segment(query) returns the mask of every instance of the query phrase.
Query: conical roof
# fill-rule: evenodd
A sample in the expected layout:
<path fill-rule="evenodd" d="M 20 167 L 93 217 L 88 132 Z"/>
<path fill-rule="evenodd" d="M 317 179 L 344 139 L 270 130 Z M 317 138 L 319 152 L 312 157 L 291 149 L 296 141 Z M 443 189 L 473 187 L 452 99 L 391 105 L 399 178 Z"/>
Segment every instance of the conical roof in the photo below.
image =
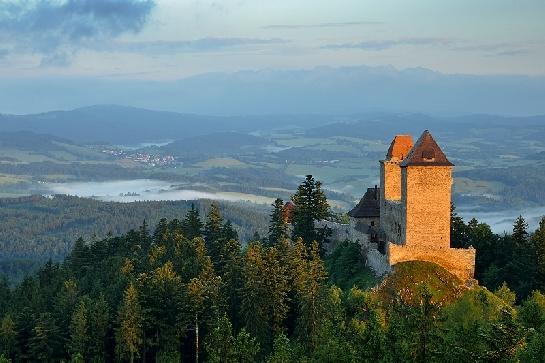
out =
<path fill-rule="evenodd" d="M 354 218 L 365 218 L 378 217 L 380 216 L 379 193 L 380 189 L 376 187 L 374 188 L 368 188 L 367 191 L 360 201 L 352 210 L 348 212 L 348 215 Z"/>
<path fill-rule="evenodd" d="M 394 159 L 402 160 L 406 157 L 413 146 L 413 140 L 411 135 L 396 135 L 391 143 L 387 153 L 387 160 Z"/>
<path fill-rule="evenodd" d="M 425 130 L 413 147 L 407 156 L 400 165 L 401 167 L 412 166 L 455 166 L 447 158 L 428 130 Z"/>

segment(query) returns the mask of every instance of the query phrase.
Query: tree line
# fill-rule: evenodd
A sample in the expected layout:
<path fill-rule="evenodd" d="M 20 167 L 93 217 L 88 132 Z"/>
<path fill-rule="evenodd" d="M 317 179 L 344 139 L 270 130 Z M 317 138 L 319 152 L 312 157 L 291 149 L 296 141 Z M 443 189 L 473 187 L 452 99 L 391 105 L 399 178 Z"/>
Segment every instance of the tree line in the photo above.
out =
<path fill-rule="evenodd" d="M 342 242 L 330 258 L 322 256 L 320 245 L 327 233 L 318 229 L 314 223 L 328 213 L 320 183 L 308 176 L 291 199 L 296 202 L 290 232 L 280 211 L 281 200 L 272 209 L 269 232 L 242 246 L 237 232 L 215 204 L 202 219 L 197 207 L 190 208 L 183 219 L 161 219 L 153 229 L 145 222 L 136 230 L 88 243 L 82 239 L 77 240 L 70 254 L 62 263 L 48 262 L 39 271 L 11 289 L 4 280 L 0 285 L 0 362 L 107 362 L 178 362 L 182 361 L 211 362 L 430 362 L 519 361 L 540 363 L 545 355 L 545 296 L 536 289 L 521 299 L 503 282 L 493 293 L 484 287 L 456 288 L 456 299 L 444 299 L 445 290 L 428 283 L 404 284 L 403 291 L 391 290 L 387 281 L 382 289 L 367 289 L 347 279 L 363 270 L 360 248 L 353 242 Z M 408 265 L 388 277 L 409 281 L 411 276 L 434 275 L 439 268 L 422 263 Z"/>

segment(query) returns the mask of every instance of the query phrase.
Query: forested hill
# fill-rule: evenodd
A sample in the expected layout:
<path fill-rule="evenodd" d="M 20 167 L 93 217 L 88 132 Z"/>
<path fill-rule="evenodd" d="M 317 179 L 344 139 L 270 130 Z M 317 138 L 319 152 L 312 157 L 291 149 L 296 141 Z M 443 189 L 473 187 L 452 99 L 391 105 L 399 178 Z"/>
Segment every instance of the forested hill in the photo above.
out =
<path fill-rule="evenodd" d="M 124 235 L 108 237 L 90 244 L 79 239 L 63 264 L 47 262 L 36 275 L 27 278 L 12 290 L 0 279 L 0 362 L 111 362 L 261 362 L 274 363 L 297 362 L 541 362 L 545 348 L 545 295 L 537 291 L 516 306 L 516 295 L 504 284 L 493 293 L 478 285 L 469 289 L 447 271 L 432 263 L 408 262 L 399 264 L 378 289 L 369 290 L 369 285 L 352 279 L 364 273 L 357 243 L 344 242 L 325 262 L 320 256 L 318 243 L 304 243 L 303 239 L 253 241 L 244 249 L 237 240 L 237 234 L 216 208 L 211 208 L 204 221 L 194 209 L 182 220 L 161 220 L 153 230 L 145 225 Z"/>
<path fill-rule="evenodd" d="M 30 271 L 50 258 L 59 261 L 70 252 L 74 242 L 80 237 L 87 241 L 100 240 L 110 234 L 119 235 L 139 227 L 144 220 L 151 226 L 155 226 L 161 218 L 181 219 L 193 205 L 203 214 L 207 213 L 212 201 L 202 200 L 192 202 L 184 201 L 155 201 L 126 203 L 104 202 L 91 199 L 60 195 L 50 198 L 39 196 L 0 199 L 0 274 L 5 273 L 12 277 L 20 276 Z M 220 202 L 219 205 L 226 219 L 230 220 L 243 241 L 248 241 L 256 231 L 263 234 L 266 230 L 268 212 L 261 207 L 250 203 L 240 203 Z"/>

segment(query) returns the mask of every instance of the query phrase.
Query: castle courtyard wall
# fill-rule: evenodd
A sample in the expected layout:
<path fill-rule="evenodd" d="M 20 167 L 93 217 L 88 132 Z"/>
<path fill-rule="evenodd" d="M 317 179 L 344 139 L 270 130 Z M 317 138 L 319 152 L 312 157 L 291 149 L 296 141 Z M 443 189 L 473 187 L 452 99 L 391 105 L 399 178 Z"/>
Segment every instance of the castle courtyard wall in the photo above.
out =
<path fill-rule="evenodd" d="M 420 245 L 406 246 L 402 246 L 394 244 L 388 244 L 388 254 L 390 265 L 394 265 L 400 262 L 413 261 L 425 261 L 434 263 L 444 268 L 464 282 L 474 278 L 475 260 L 476 250 L 471 247 L 467 249 L 444 248 L 430 249 L 425 246 Z"/>
<path fill-rule="evenodd" d="M 380 213 L 381 216 L 380 220 L 380 224 L 381 230 L 383 234 L 381 239 L 385 241 L 401 244 L 404 242 L 402 231 L 403 229 L 403 204 L 399 201 L 385 201 L 381 206 Z"/>

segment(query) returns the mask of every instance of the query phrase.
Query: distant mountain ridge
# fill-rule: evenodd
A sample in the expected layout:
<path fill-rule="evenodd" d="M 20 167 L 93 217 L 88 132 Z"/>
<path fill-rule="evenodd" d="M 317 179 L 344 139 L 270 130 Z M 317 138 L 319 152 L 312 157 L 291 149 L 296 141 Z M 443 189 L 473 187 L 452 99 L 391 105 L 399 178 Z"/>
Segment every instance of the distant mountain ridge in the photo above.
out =
<path fill-rule="evenodd" d="M 220 115 L 315 114 L 347 114 L 376 111 L 387 112 L 418 112 L 446 115 L 476 113 L 512 115 L 532 115 L 545 113 L 545 76 L 444 74 L 424 68 L 398 69 L 391 66 L 363 66 L 345 67 L 318 67 L 311 69 L 242 71 L 231 73 L 211 73 L 194 76 L 174 81 L 160 81 L 96 78 L 3 79 L 0 83 L 0 111 L 12 113 L 25 113 L 56 109 L 70 109 L 92 104 L 122 104 L 151 109 L 168 110 L 187 113 Z"/>
<path fill-rule="evenodd" d="M 21 115 L 14 115 L 0 114 L 0 132 L 8 132 L 29 131 L 37 133 L 48 134 L 67 139 L 80 143 L 134 144 L 155 140 L 176 140 L 220 132 L 248 132 L 260 129 L 295 126 L 309 126 L 320 125 L 337 120 L 328 116 L 308 116 L 304 115 L 294 116 L 236 116 L 228 117 L 187 114 L 163 111 L 154 111 L 146 109 L 114 105 L 97 105 L 66 111 L 52 111 L 44 113 Z"/>
<path fill-rule="evenodd" d="M 444 117 L 421 113 L 396 113 L 374 112 L 354 114 L 322 115 L 312 114 L 290 115 L 216 116 L 159 111 L 115 105 L 96 105 L 67 111 L 52 111 L 44 113 L 21 115 L 0 115 L 0 132 L 29 132 L 49 135 L 78 143 L 98 143 L 131 145 L 146 142 L 164 140 L 185 140 L 185 144 L 190 145 L 192 141 L 219 147 L 220 139 L 212 140 L 213 136 L 200 140 L 203 135 L 223 134 L 232 142 L 238 138 L 243 143 L 265 144 L 262 139 L 259 143 L 256 138 L 249 140 L 249 132 L 287 128 L 295 128 L 311 137 L 345 136 L 372 139 L 388 139 L 393 132 L 418 134 L 424 129 L 431 129 L 440 133 L 453 132 L 460 138 L 470 130 L 499 125 L 501 134 L 495 137 L 509 137 L 514 130 L 530 127 L 540 131 L 529 135 L 541 136 L 545 122 L 545 115 L 529 116 L 501 116 L 482 114 Z M 180 150 L 188 148 L 178 143 Z M 223 146 L 237 147 L 236 143 Z"/>

